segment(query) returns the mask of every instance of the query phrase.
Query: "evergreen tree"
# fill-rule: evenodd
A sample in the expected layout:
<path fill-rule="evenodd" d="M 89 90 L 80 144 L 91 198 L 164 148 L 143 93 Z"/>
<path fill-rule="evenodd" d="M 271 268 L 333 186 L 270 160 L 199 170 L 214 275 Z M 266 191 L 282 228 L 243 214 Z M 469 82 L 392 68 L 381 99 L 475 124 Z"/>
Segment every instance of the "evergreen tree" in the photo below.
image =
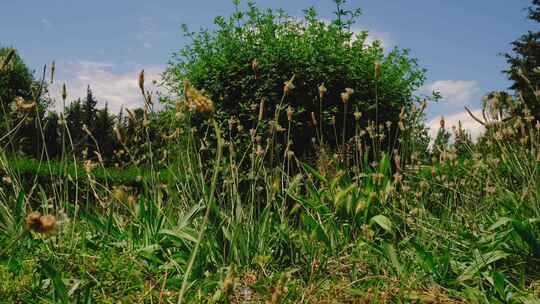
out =
<path fill-rule="evenodd" d="M 48 155 L 51 159 L 55 158 L 60 155 L 61 151 L 60 128 L 58 121 L 59 121 L 59 115 L 55 112 L 49 112 L 47 116 L 45 117 L 44 122 L 44 128 L 45 146 L 47 150 Z"/>
<path fill-rule="evenodd" d="M 510 65 L 509 69 L 505 71 L 511 81 L 513 81 L 512 89 L 521 94 L 526 106 L 537 120 L 540 120 L 540 98 L 539 94 L 540 86 L 540 31 L 530 31 L 512 43 L 513 47 L 513 54 L 505 54 L 507 61 Z M 533 0 L 532 5 L 529 9 L 528 18 L 535 22 L 540 23 L 540 0 Z"/>
<path fill-rule="evenodd" d="M 97 108 L 96 110 L 97 101 L 94 97 L 89 85 L 87 88 L 87 95 L 82 105 L 83 109 L 83 123 L 86 127 L 88 131 L 89 131 L 93 134 L 96 130 L 95 123 L 96 122 Z M 88 157 L 93 158 L 95 157 L 94 152 L 97 148 L 94 141 L 89 134 L 85 133 L 83 133 L 83 137 L 84 135 L 83 143 L 88 153 Z"/>
<path fill-rule="evenodd" d="M 107 103 L 104 108 L 98 110 L 96 114 L 95 125 L 94 137 L 98 143 L 101 154 L 106 161 L 112 159 L 112 154 L 116 147 L 116 145 L 112 129 L 114 125 L 114 116 L 110 115 Z"/>
<path fill-rule="evenodd" d="M 73 147 L 72 148 L 74 153 L 78 156 L 82 153 L 84 140 L 85 139 L 83 135 L 82 127 L 84 119 L 84 113 L 82 105 L 80 99 L 74 101 L 65 109 L 66 121 Z"/>

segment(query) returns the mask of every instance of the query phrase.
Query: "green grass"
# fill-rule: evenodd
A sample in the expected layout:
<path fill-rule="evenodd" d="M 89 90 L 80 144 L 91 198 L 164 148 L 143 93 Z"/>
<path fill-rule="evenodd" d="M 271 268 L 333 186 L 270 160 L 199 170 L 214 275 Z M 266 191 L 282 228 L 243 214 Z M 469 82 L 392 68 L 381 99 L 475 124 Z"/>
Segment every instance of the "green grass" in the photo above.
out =
<path fill-rule="evenodd" d="M 234 156 L 230 151 L 235 150 L 222 137 L 217 123 L 211 118 L 210 125 L 216 139 L 216 150 L 201 153 L 201 141 L 190 131 L 169 143 L 175 154 L 161 171 L 148 166 L 119 171 L 103 167 L 86 170 L 82 164 L 38 161 L 12 157 L 4 150 L 0 150 L 0 292 L 1 303 L 294 303 L 537 303 L 540 290 L 540 164 L 537 153 L 540 149 L 540 129 L 531 124 L 513 130 L 513 136 L 503 140 L 492 134 L 514 127 L 509 123 L 492 126 L 480 145 L 468 145 L 460 156 L 452 146 L 446 147 L 438 160 L 421 160 L 413 154 L 385 150 L 372 159 L 354 150 L 350 160 L 321 148 L 316 160 L 303 161 L 290 154 L 273 164 L 269 155 L 285 155 L 280 147 L 270 145 L 261 154 L 255 143 L 245 146 Z M 29 225 L 33 210 L 56 217 L 56 229 Z M 526 133 L 529 139 L 527 144 L 516 144 Z M 185 129 L 190 130 L 190 115 L 186 113 Z M 136 188 L 131 185 L 138 176 L 144 176 Z M 402 147 L 406 147 L 408 138 L 403 132 Z"/>

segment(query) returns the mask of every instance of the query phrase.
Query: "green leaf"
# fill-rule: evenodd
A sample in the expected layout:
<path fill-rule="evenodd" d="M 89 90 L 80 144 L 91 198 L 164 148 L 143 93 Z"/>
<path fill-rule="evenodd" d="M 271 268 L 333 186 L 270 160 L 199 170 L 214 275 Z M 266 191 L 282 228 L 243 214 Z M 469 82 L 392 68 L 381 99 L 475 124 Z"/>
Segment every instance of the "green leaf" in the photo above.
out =
<path fill-rule="evenodd" d="M 532 250 L 535 256 L 540 256 L 540 243 L 534 234 L 532 227 L 528 221 L 524 222 L 516 220 L 512 220 L 512 225 L 514 229 L 518 234 L 522 240 L 528 244 Z"/>
<path fill-rule="evenodd" d="M 383 215 L 379 214 L 371 218 L 370 222 L 378 224 L 381 228 L 390 233 L 393 234 L 393 225 L 390 219 Z"/>
<path fill-rule="evenodd" d="M 507 223 L 512 221 L 512 219 L 511 218 L 503 217 L 499 219 L 487 229 L 491 231 L 492 231 L 497 229 L 498 228 L 507 224 Z"/>
<path fill-rule="evenodd" d="M 385 243 L 383 248 L 386 255 L 400 276 L 402 274 L 403 270 L 403 268 L 400 262 L 399 262 L 397 253 L 393 245 L 389 244 L 390 243 Z"/>
<path fill-rule="evenodd" d="M 473 261 L 458 278 L 458 281 L 463 282 L 472 279 L 476 273 L 478 273 L 480 270 L 488 265 L 505 258 L 509 256 L 509 254 L 499 250 L 495 250 L 497 251 L 492 251 L 485 254 Z"/>
<path fill-rule="evenodd" d="M 168 229 L 163 229 L 159 231 L 159 234 L 165 236 L 170 237 L 178 241 L 188 241 L 194 243 L 196 242 L 196 235 L 195 231 L 192 230 L 184 227 L 184 228 L 172 230 Z"/>
<path fill-rule="evenodd" d="M 41 269 L 45 274 L 49 278 L 50 278 L 53 284 L 54 288 L 55 299 L 60 301 L 60 303 L 67 304 L 69 301 L 67 290 L 65 285 L 61 277 L 61 275 L 49 262 L 43 261 L 41 263 Z"/>
<path fill-rule="evenodd" d="M 327 182 L 326 178 L 320 174 L 317 170 L 307 164 L 302 164 L 302 165 L 307 172 L 314 176 L 321 181 L 326 182 Z"/>

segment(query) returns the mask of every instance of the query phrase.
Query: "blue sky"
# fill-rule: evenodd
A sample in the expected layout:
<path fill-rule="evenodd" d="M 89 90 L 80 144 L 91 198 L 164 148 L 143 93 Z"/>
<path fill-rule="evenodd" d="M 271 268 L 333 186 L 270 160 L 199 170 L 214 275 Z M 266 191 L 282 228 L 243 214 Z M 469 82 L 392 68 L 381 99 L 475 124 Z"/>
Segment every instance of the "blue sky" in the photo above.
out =
<path fill-rule="evenodd" d="M 95 94 L 102 101 L 106 101 L 114 111 L 123 106 L 131 107 L 140 104 L 136 81 L 138 71 L 144 67 L 150 77 L 156 78 L 171 57 L 172 52 L 181 48 L 186 42 L 181 34 L 180 25 L 185 22 L 192 30 L 211 26 L 215 15 L 230 15 L 234 8 L 231 0 L 162 0 L 150 1 L 128 0 L 95 0 L 91 1 L 59 0 L 19 0 L 15 1 L 0 1 L 0 45 L 16 47 L 32 69 L 39 70 L 43 65 L 55 60 L 57 64 L 57 83 L 67 82 L 71 99 L 83 96 L 87 83 L 92 86 Z M 507 66 L 500 53 L 511 51 L 510 43 L 528 30 L 538 30 L 538 25 L 526 20 L 526 9 L 531 0 L 350 0 L 347 7 L 362 7 L 363 13 L 354 28 L 370 30 L 374 37 L 383 40 L 384 45 L 410 49 L 421 65 L 429 71 L 424 91 L 435 89 L 443 93 L 444 101 L 428 107 L 428 124 L 436 124 L 439 116 L 444 115 L 451 124 L 460 120 L 474 132 L 479 132 L 479 126 L 474 124 L 462 110 L 465 105 L 478 110 L 481 96 L 489 91 L 505 89 L 510 85 L 502 71 Z M 304 8 L 314 6 L 322 18 L 330 19 L 335 6 L 331 0 L 274 0 L 256 1 L 260 7 L 282 8 L 292 16 L 301 16 Z M 59 85 L 51 86 L 53 96 L 58 96 Z"/>

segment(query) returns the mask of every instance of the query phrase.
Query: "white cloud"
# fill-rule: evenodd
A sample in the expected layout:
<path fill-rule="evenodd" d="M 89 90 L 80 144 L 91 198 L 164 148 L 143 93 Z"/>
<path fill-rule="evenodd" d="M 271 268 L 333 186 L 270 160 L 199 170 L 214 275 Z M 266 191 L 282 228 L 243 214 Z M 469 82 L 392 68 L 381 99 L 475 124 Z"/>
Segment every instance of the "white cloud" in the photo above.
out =
<path fill-rule="evenodd" d="M 483 126 L 479 123 L 474 120 L 466 111 L 456 113 L 444 117 L 445 121 L 445 129 L 451 130 L 452 126 L 458 127 L 459 122 L 461 122 L 462 128 L 468 132 L 471 136 L 473 140 L 476 140 L 485 130 Z M 439 116 L 429 121 L 427 125 L 430 129 L 430 135 L 432 139 L 434 139 L 440 127 L 440 121 L 441 117 Z M 477 117 L 481 117 L 481 110 L 470 111 Z"/>
<path fill-rule="evenodd" d="M 42 18 L 41 21 L 41 23 L 45 25 L 46 27 L 51 28 L 52 28 L 52 25 L 51 21 L 46 18 Z"/>
<path fill-rule="evenodd" d="M 99 102 L 98 106 L 103 106 L 107 103 L 111 111 L 117 113 L 122 107 L 129 108 L 139 107 L 143 105 L 143 101 L 140 90 L 138 86 L 138 76 L 141 69 L 145 69 L 145 79 L 146 89 L 152 92 L 162 92 L 160 89 L 153 85 L 152 80 L 160 80 L 160 74 L 165 68 L 157 65 L 145 66 L 134 66 L 126 72 L 119 73 L 112 71 L 116 64 L 101 62 L 97 62 L 80 60 L 75 62 L 64 62 L 57 65 L 58 77 L 54 84 L 50 86 L 50 94 L 56 101 L 55 107 L 58 111 L 61 107 L 61 87 L 64 82 L 66 84 L 68 95 L 68 101 L 72 101 L 78 98 L 84 99 L 86 96 L 86 89 L 89 84 L 94 95 Z"/>
<path fill-rule="evenodd" d="M 152 17 L 143 17 L 138 20 L 140 30 L 136 37 L 142 44 L 146 48 L 151 48 L 153 39 L 163 36 L 160 32 L 156 23 Z"/>
<path fill-rule="evenodd" d="M 478 82 L 474 81 L 458 80 L 440 80 L 433 83 L 426 85 L 420 89 L 420 92 L 426 94 L 430 94 L 434 91 L 441 93 L 442 97 L 441 102 L 445 103 L 448 105 L 463 105 L 469 103 L 473 100 L 480 90 Z"/>

